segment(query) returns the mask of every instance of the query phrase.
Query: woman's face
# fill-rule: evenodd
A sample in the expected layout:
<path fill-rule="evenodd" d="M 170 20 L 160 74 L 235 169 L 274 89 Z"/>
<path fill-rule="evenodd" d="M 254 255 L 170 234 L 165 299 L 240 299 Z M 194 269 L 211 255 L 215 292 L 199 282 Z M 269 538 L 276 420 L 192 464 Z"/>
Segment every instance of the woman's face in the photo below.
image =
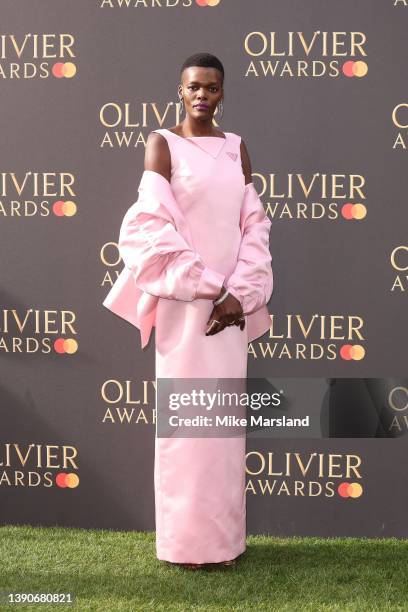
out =
<path fill-rule="evenodd" d="M 186 113 L 195 119 L 205 119 L 212 118 L 216 110 L 217 104 L 223 97 L 222 76 L 219 70 L 215 68 L 201 67 L 190 67 L 185 69 L 182 74 L 182 83 L 179 87 L 179 95 L 183 96 Z"/>

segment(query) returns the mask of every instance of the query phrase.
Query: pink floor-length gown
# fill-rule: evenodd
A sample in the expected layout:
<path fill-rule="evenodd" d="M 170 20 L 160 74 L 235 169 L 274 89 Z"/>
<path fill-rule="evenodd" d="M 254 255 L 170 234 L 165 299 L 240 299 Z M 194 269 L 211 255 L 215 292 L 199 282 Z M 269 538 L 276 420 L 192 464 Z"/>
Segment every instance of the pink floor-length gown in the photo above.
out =
<path fill-rule="evenodd" d="M 215 563 L 235 558 L 246 550 L 245 437 L 191 438 L 174 437 L 160 438 L 156 434 L 154 475 L 156 518 L 156 550 L 158 559 L 181 563 Z M 225 133 L 226 138 L 209 136 L 184 138 L 166 129 L 156 129 L 166 138 L 171 154 L 171 185 L 174 195 L 191 231 L 194 249 L 201 255 L 207 266 L 227 276 L 231 275 L 235 268 L 241 239 L 240 224 L 240 211 L 245 189 L 245 179 L 241 169 L 240 136 L 231 132 Z M 196 299 L 190 302 L 160 298 L 157 305 L 155 366 L 157 378 L 246 378 L 248 349 L 247 325 L 243 331 L 237 326 L 230 326 L 213 336 L 206 336 L 207 321 L 214 305 L 210 299 Z"/>

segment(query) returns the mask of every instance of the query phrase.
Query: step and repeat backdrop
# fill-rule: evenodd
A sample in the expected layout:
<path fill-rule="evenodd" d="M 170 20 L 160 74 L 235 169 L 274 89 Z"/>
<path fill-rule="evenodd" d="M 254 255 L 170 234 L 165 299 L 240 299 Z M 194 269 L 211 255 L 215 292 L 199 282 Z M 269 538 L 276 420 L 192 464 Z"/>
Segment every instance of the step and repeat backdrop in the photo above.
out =
<path fill-rule="evenodd" d="M 320 402 L 326 435 L 303 439 L 256 436 L 247 438 L 247 532 L 286 535 L 408 537 L 405 513 L 408 501 L 407 428 L 408 424 L 407 319 L 408 260 L 407 207 L 408 90 L 406 81 L 408 1 L 401 0 L 307 0 L 134 0 L 30 1 L 2 0 L 0 43 L 1 114 L 0 217 L 1 238 L 0 381 L 1 405 L 0 466 L 0 523 L 148 530 L 155 529 L 153 478 L 155 421 L 154 332 L 146 349 L 140 349 L 140 331 L 101 305 L 123 266 L 116 245 L 124 212 L 137 200 L 147 137 L 151 129 L 174 126 L 183 119 L 177 93 L 181 64 L 193 52 L 213 52 L 225 66 L 224 116 L 213 125 L 242 135 L 251 157 L 254 183 L 272 223 L 271 244 L 275 285 L 269 308 L 271 323 L 269 332 L 248 345 L 248 377 L 325 379 L 326 392 L 312 401 Z M 377 415 L 375 427 L 352 427 L 364 412 Z M 306 385 L 304 400 L 313 400 Z"/>

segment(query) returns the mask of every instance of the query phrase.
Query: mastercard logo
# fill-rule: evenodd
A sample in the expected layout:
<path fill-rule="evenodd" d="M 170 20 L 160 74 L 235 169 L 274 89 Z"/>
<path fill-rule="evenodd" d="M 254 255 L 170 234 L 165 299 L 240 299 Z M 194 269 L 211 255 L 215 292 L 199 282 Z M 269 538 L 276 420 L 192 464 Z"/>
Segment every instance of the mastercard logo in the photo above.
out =
<path fill-rule="evenodd" d="M 342 359 L 347 360 L 362 360 L 365 355 L 365 349 L 360 345 L 353 345 L 347 344 L 349 345 L 343 345 L 340 349 L 340 355 Z"/>
<path fill-rule="evenodd" d="M 72 78 L 76 73 L 76 67 L 74 63 L 70 62 L 57 62 L 52 67 L 52 74 L 57 78 Z"/>
<path fill-rule="evenodd" d="M 55 481 L 57 486 L 61 488 L 76 488 L 79 484 L 79 476 L 75 473 L 67 473 L 61 472 L 56 475 Z"/>
<path fill-rule="evenodd" d="M 57 216 L 72 216 L 76 214 L 77 208 L 76 204 L 71 201 L 66 201 L 66 202 L 59 200 L 52 205 L 52 209 L 53 213 Z"/>
<path fill-rule="evenodd" d="M 196 4 L 201 7 L 208 6 L 217 6 L 220 2 L 220 0 L 196 0 Z"/>
<path fill-rule="evenodd" d="M 355 482 L 351 483 L 344 482 L 339 485 L 337 489 L 340 497 L 347 498 L 351 497 L 352 498 L 357 498 L 361 496 L 363 489 L 361 484 Z"/>
<path fill-rule="evenodd" d="M 71 338 L 68 339 L 60 338 L 54 342 L 54 349 L 56 353 L 62 354 L 66 353 L 71 354 L 75 353 L 78 349 L 78 344 L 76 340 Z"/>
<path fill-rule="evenodd" d="M 367 212 L 366 206 L 360 203 L 355 204 L 347 203 L 342 206 L 341 211 L 342 216 L 347 220 L 361 220 L 366 216 Z"/>
<path fill-rule="evenodd" d="M 368 71 L 368 66 L 366 62 L 361 60 L 355 61 L 350 60 L 343 64 L 342 69 L 343 74 L 347 77 L 362 77 L 366 75 Z"/>

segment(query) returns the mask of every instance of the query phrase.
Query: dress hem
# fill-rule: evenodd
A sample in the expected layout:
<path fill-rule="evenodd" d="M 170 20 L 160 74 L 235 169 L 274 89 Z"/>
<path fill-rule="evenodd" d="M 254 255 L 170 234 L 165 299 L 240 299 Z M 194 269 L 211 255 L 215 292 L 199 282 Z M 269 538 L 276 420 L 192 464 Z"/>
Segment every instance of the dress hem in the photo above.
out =
<path fill-rule="evenodd" d="M 239 549 L 232 557 L 224 555 L 222 557 L 216 557 L 211 559 L 211 560 L 207 557 L 203 559 L 191 558 L 179 558 L 175 556 L 171 555 L 167 555 L 163 553 L 157 553 L 156 555 L 158 560 L 165 561 L 173 563 L 185 563 L 204 564 L 219 563 L 236 559 L 246 551 L 246 542 L 244 546 Z"/>

